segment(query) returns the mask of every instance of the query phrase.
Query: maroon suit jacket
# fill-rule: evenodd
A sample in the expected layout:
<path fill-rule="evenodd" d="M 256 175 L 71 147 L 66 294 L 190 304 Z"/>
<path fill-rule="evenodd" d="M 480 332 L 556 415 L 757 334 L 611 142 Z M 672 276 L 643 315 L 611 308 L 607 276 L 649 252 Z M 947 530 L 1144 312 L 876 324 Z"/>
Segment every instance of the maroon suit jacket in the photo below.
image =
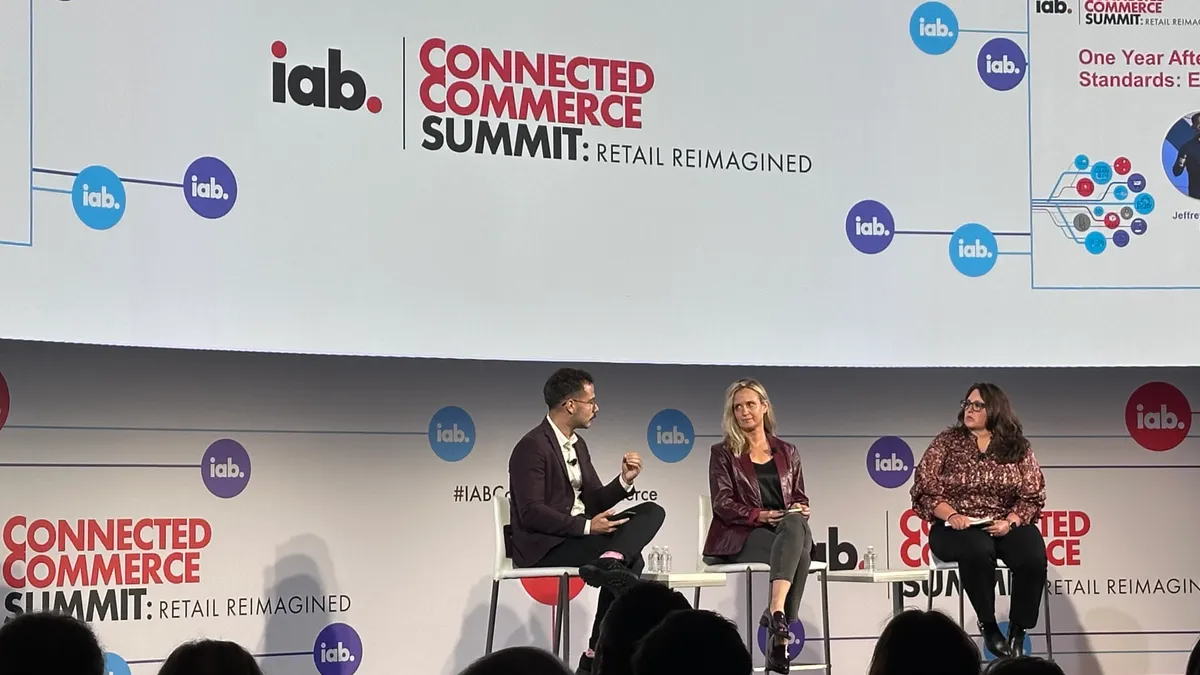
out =
<path fill-rule="evenodd" d="M 714 517 L 710 525 L 704 548 L 704 556 L 733 556 L 741 551 L 751 531 L 758 526 L 757 519 L 763 507 L 755 469 L 747 452 L 736 458 L 722 441 L 712 446 L 709 464 L 710 492 Z M 809 500 L 804 491 L 804 481 L 800 458 L 795 446 L 774 436 L 767 437 L 778 470 L 785 507 L 796 503 L 809 504 Z"/>
<path fill-rule="evenodd" d="M 586 442 L 580 436 L 574 447 L 582 473 L 581 498 L 586 508 L 583 516 L 570 516 L 575 494 L 569 480 L 565 459 L 549 419 L 544 419 L 541 424 L 528 432 L 515 446 L 509 459 L 509 491 L 512 504 L 510 554 L 516 567 L 534 567 L 549 551 L 567 538 L 584 536 L 584 524 L 596 515 L 611 508 L 629 495 L 617 476 L 607 485 L 603 485 L 593 466 Z"/>

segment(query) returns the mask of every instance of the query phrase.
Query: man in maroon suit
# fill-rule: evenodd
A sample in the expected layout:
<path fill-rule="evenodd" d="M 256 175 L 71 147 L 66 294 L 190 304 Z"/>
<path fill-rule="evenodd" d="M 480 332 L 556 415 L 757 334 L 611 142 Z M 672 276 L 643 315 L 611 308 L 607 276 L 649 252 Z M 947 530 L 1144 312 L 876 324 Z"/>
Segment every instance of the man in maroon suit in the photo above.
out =
<path fill-rule="evenodd" d="M 665 520 L 665 510 L 654 502 L 645 502 L 615 514 L 616 506 L 628 496 L 643 465 L 637 452 L 624 454 L 619 475 L 605 486 L 594 469 L 586 443 L 576 432 L 590 427 L 598 411 L 592 375 L 580 369 L 563 368 L 551 375 L 542 389 L 549 411 L 547 417 L 520 440 L 513 449 L 509 464 L 510 498 L 512 502 L 511 554 L 516 567 L 578 567 L 585 582 L 601 589 L 588 651 L 582 656 L 577 673 L 589 673 L 601 623 L 615 594 L 635 581 L 645 565 L 641 552 L 651 542 Z"/>

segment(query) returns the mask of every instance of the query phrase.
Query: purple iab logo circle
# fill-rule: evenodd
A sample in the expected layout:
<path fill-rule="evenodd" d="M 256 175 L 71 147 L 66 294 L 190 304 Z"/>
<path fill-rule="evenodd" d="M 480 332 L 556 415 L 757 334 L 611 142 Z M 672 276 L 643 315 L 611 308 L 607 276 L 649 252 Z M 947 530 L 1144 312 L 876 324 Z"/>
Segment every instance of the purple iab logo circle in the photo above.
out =
<path fill-rule="evenodd" d="M 183 187 L 185 198 L 189 206 L 196 214 L 208 219 L 218 219 L 228 214 L 235 204 L 238 192 L 236 180 L 232 171 L 226 163 L 214 157 L 202 157 L 193 161 L 186 170 L 183 181 Z"/>
<path fill-rule="evenodd" d="M 915 468 L 914 454 L 908 444 L 902 438 L 891 436 L 878 438 L 868 449 L 866 460 L 867 471 L 872 480 L 881 487 L 892 489 L 900 487 L 907 483 Z"/>
<path fill-rule="evenodd" d="M 335 623 L 327 626 L 318 633 L 313 648 L 313 657 L 317 671 L 322 675 L 353 675 L 362 663 L 363 647 L 360 636 L 352 627 L 344 623 Z"/>
<path fill-rule="evenodd" d="M 848 239 L 855 249 L 862 253 L 871 255 L 879 253 L 888 248 L 895 236 L 894 219 L 889 209 L 880 202 L 872 200 L 863 200 L 854 205 L 847 214 L 845 226 Z"/>
<path fill-rule="evenodd" d="M 977 63 L 979 75 L 986 85 L 998 91 L 1007 91 L 1013 89 L 1024 79 L 1027 66 L 1025 54 L 1017 44 L 1008 38 L 994 38 L 983 45 L 979 53 Z"/>
<path fill-rule="evenodd" d="M 215 496 L 222 498 L 232 498 L 239 494 L 247 487 L 251 474 L 250 459 L 246 450 L 240 443 L 231 439 L 221 439 L 211 444 L 204 453 L 201 464 L 202 478 L 206 488 Z"/>
<path fill-rule="evenodd" d="M 805 627 L 802 621 L 797 620 L 790 623 L 789 628 L 791 635 L 787 648 L 787 658 L 788 662 L 794 661 L 800 654 L 803 649 L 806 639 Z M 767 628 L 760 626 L 758 632 L 758 645 L 762 654 L 767 654 L 768 644 L 768 637 Z"/>

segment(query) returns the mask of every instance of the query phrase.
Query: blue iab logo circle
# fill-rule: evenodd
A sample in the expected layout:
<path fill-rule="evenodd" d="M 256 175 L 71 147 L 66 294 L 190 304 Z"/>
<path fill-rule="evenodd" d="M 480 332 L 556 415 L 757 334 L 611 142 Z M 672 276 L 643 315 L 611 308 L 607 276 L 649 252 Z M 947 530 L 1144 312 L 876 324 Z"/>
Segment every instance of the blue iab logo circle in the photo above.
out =
<path fill-rule="evenodd" d="M 804 624 L 800 619 L 789 623 L 789 630 L 791 634 L 791 638 L 787 646 L 787 659 L 789 663 L 794 662 L 799 656 L 802 651 L 806 641 L 806 632 Z M 757 641 L 761 653 L 765 655 L 768 649 L 767 628 L 760 626 L 758 630 Z"/>
<path fill-rule="evenodd" d="M 926 2 L 916 8 L 910 18 L 910 36 L 917 48 L 926 54 L 935 55 L 944 54 L 954 47 L 958 38 L 959 26 L 955 13 L 946 5 L 940 2 Z"/>
<path fill-rule="evenodd" d="M 114 172 L 104 166 L 94 165 L 83 169 L 75 178 L 71 191 L 73 208 L 78 218 L 89 228 L 101 231 L 111 229 L 121 220 L 126 209 L 126 193 L 122 181 Z"/>
<path fill-rule="evenodd" d="M 969 277 L 979 277 L 988 273 L 995 266 L 998 248 L 996 238 L 988 228 L 976 223 L 968 223 L 958 228 L 951 237 L 949 245 L 949 256 L 954 268 L 962 274 Z"/>
<path fill-rule="evenodd" d="M 105 664 L 104 669 L 105 675 L 131 675 L 131 670 L 127 662 L 120 656 L 111 652 L 105 653 Z"/>
<path fill-rule="evenodd" d="M 647 429 L 647 443 L 652 454 L 661 461 L 668 463 L 679 462 L 689 455 L 693 447 L 695 436 L 693 426 L 687 415 L 677 409 L 664 409 L 652 417 Z"/>
<path fill-rule="evenodd" d="M 457 462 L 468 456 L 474 447 L 476 434 L 475 426 L 471 417 L 464 409 L 454 406 L 446 406 L 437 411 L 430 420 L 428 430 L 428 438 L 432 451 L 441 459 L 448 462 Z"/>
<path fill-rule="evenodd" d="M 903 486 L 913 474 L 915 467 L 914 455 L 910 447 L 903 439 L 892 436 L 878 438 L 868 449 L 866 460 L 866 469 L 872 480 L 881 487 L 892 489 Z"/>
<path fill-rule="evenodd" d="M 344 623 L 335 623 L 327 626 L 318 633 L 313 649 L 314 666 L 320 675 L 353 675 L 360 667 L 363 657 L 363 644 L 360 636 L 354 628 Z"/>

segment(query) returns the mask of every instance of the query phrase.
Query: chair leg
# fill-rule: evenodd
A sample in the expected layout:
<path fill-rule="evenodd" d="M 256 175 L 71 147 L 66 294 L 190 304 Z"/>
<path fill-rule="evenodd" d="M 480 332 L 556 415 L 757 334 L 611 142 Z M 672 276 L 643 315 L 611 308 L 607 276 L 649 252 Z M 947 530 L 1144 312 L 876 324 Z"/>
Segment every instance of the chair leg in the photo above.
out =
<path fill-rule="evenodd" d="M 491 654 L 493 650 L 495 623 L 498 606 L 498 602 L 499 580 L 493 580 L 492 585 L 489 609 L 488 624 L 486 639 L 485 654 Z"/>
<path fill-rule="evenodd" d="M 753 643 L 754 622 L 753 611 L 753 582 L 753 575 L 750 569 L 746 569 L 746 645 L 748 652 L 752 655 L 754 654 Z"/>
<path fill-rule="evenodd" d="M 1045 637 L 1047 653 L 1047 659 L 1053 661 L 1054 658 L 1053 653 L 1051 615 L 1050 603 L 1051 597 L 1047 586 L 1045 593 L 1044 605 L 1045 625 Z"/>
<path fill-rule="evenodd" d="M 965 591 L 962 585 L 961 576 L 958 576 L 958 615 L 960 628 L 965 628 Z"/>
<path fill-rule="evenodd" d="M 934 589 L 936 570 L 930 569 L 928 578 L 927 597 L 928 595 L 927 611 L 932 611 L 934 602 L 933 598 L 934 596 Z"/>
<path fill-rule="evenodd" d="M 562 643 L 563 661 L 569 665 L 570 663 L 570 641 L 571 637 L 570 628 L 570 605 L 569 582 L 569 576 L 565 574 L 561 577 L 560 584 L 562 591 L 562 628 L 563 636 Z"/>
<path fill-rule="evenodd" d="M 694 594 L 693 609 L 700 609 L 700 602 L 701 588 L 697 586 L 694 590 Z"/>
<path fill-rule="evenodd" d="M 557 594 L 557 599 L 553 614 L 552 639 L 552 653 L 561 658 L 562 630 L 562 622 L 565 594 L 565 588 L 560 579 Z"/>
<path fill-rule="evenodd" d="M 826 675 L 831 675 L 831 645 L 830 622 L 827 571 L 828 570 L 820 570 L 820 577 L 822 600 L 822 630 L 823 634 L 825 670 Z"/>

